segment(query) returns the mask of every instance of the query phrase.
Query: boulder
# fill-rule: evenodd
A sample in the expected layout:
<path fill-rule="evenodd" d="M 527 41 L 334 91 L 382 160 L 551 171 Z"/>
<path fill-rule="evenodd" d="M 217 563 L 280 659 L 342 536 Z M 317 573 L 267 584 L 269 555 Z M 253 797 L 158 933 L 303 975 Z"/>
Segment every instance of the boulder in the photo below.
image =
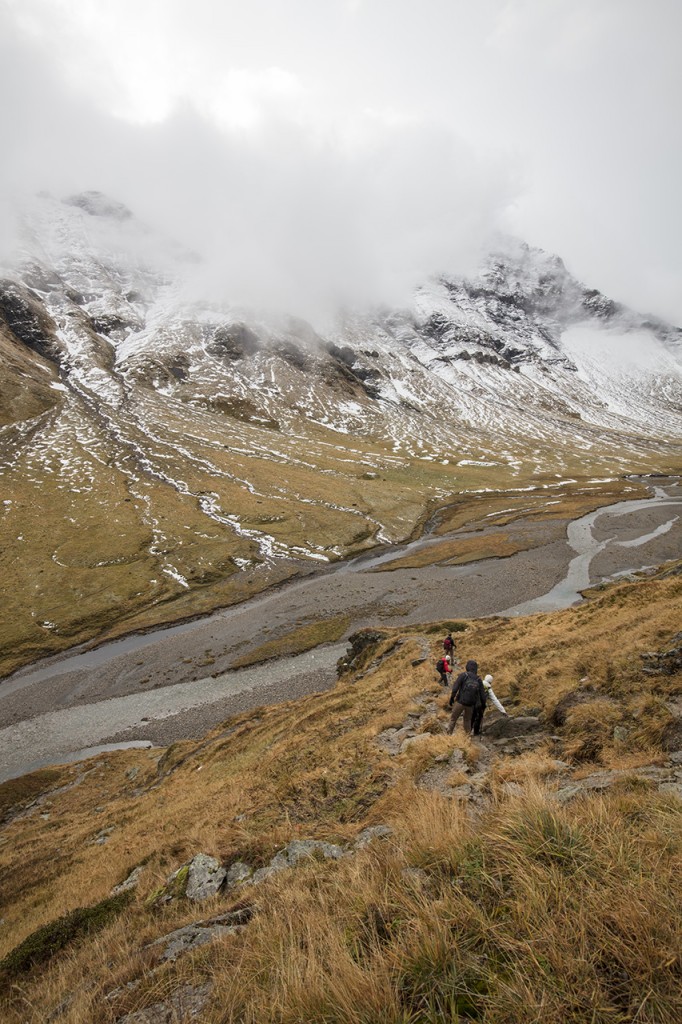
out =
<path fill-rule="evenodd" d="M 127 878 L 112 889 L 110 895 L 115 896 L 119 894 L 130 890 L 137 887 L 143 869 L 142 864 L 134 869 L 127 877 Z"/>
<path fill-rule="evenodd" d="M 192 860 L 189 865 L 185 894 L 188 899 L 195 901 L 200 901 L 208 898 L 216 894 L 224 884 L 227 873 L 220 863 L 215 858 L 199 852 Z"/>
<path fill-rule="evenodd" d="M 500 739 L 513 738 L 541 732 L 543 728 L 539 718 L 534 716 L 502 716 L 486 726 L 485 733 L 486 737 L 492 739 Z"/>
<path fill-rule="evenodd" d="M 276 871 L 296 866 L 302 860 L 318 855 L 325 859 L 339 859 L 344 856 L 344 849 L 337 845 L 323 841 L 311 840 L 294 840 L 271 860 L 269 866 Z"/>
<path fill-rule="evenodd" d="M 404 752 L 412 746 L 421 744 L 430 739 L 432 734 L 428 733 L 422 733 L 422 734 L 410 736 L 403 740 L 400 746 L 400 753 Z"/>
<path fill-rule="evenodd" d="M 247 864 L 241 861 L 235 861 L 230 867 L 227 872 L 226 879 L 226 885 L 228 888 L 241 883 L 249 879 L 253 873 L 253 869 Z"/>

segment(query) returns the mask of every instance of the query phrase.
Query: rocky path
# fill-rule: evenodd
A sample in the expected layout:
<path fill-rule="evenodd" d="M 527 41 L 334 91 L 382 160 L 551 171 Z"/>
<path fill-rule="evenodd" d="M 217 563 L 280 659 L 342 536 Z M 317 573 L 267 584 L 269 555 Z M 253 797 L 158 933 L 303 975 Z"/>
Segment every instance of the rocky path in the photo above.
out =
<path fill-rule="evenodd" d="M 562 737 L 548 733 L 539 715 L 527 713 L 504 715 L 492 709 L 486 712 L 482 737 L 470 739 L 472 756 L 468 759 L 466 750 L 457 745 L 450 753 L 435 755 L 433 762 L 417 780 L 419 787 L 440 792 L 444 796 L 481 805 L 493 797 L 492 770 L 494 765 L 539 748 L 549 751 L 543 779 L 554 787 L 558 801 L 565 802 L 587 792 L 600 792 L 622 781 L 636 781 L 662 792 L 671 792 L 682 798 L 682 749 L 669 752 L 665 763 L 625 769 L 603 769 L 584 776 L 560 758 L 551 756 L 552 748 L 560 750 Z M 402 754 L 415 745 L 428 745 L 434 735 L 444 734 L 448 719 L 442 708 L 448 695 L 444 689 L 442 698 L 434 697 L 433 691 L 427 690 L 415 696 L 415 703 L 420 710 L 410 712 L 399 726 L 386 729 L 376 737 L 377 746 L 393 757 Z M 501 782 L 500 792 L 511 795 L 522 790 L 516 781 Z M 464 737 L 462 726 L 458 722 L 454 737 Z M 682 719 L 682 706 L 677 713 Z"/>

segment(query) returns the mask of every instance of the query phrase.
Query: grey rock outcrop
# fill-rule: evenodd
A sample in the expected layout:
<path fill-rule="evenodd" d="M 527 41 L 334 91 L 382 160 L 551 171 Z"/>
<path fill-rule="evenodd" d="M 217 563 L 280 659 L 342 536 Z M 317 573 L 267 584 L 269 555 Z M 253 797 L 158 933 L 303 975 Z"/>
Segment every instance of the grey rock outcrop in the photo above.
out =
<path fill-rule="evenodd" d="M 227 913 L 203 922 L 195 922 L 174 931 L 154 941 L 148 948 L 164 947 L 160 957 L 161 961 L 173 961 L 183 954 L 224 936 L 238 933 L 250 920 L 253 915 L 253 908 L 244 909 Z"/>
<path fill-rule="evenodd" d="M 539 718 L 534 716 L 502 716 L 486 726 L 485 731 L 486 737 L 493 740 L 519 737 L 541 732 L 543 728 Z"/>
<path fill-rule="evenodd" d="M 253 875 L 253 870 L 249 865 L 242 861 L 236 861 L 230 867 L 227 872 L 226 879 L 226 887 L 229 888 L 247 880 Z"/>
<path fill-rule="evenodd" d="M 678 632 L 671 640 L 672 646 L 664 651 L 643 653 L 640 657 L 644 663 L 642 671 L 651 675 L 670 675 L 678 673 L 682 668 L 682 632 Z"/>
<path fill-rule="evenodd" d="M 186 985 L 175 990 L 165 1002 L 158 1002 L 144 1009 L 127 1014 L 117 1019 L 117 1024 L 173 1024 L 177 1021 L 195 1019 L 201 1014 L 210 995 L 213 987 L 212 982 L 207 982 L 200 985 Z"/>
<path fill-rule="evenodd" d="M 115 896 L 128 891 L 137 887 L 143 869 L 141 865 L 131 871 L 127 878 L 112 889 L 110 895 Z"/>
<path fill-rule="evenodd" d="M 185 894 L 189 900 L 198 901 L 206 899 L 216 894 L 224 884 L 227 872 L 216 859 L 200 852 L 192 860 L 189 865 Z"/>
<path fill-rule="evenodd" d="M 345 852 L 341 846 L 323 841 L 313 840 L 295 840 L 290 843 L 271 860 L 269 866 L 275 870 L 280 870 L 296 866 L 300 861 L 317 856 L 326 859 L 332 859 L 337 860 L 344 856 Z"/>
<path fill-rule="evenodd" d="M 302 861 L 316 857 L 327 859 L 337 860 L 346 855 L 346 851 L 341 846 L 323 841 L 313 840 L 294 840 L 274 856 L 268 865 L 255 871 L 251 877 L 246 879 L 246 884 L 257 884 L 279 872 L 295 867 Z"/>
<path fill-rule="evenodd" d="M 393 834 L 393 829 L 385 825 L 380 824 L 375 826 L 371 826 L 363 830 L 356 839 L 354 845 L 356 849 L 362 849 L 368 846 L 376 839 L 387 838 Z"/>
<path fill-rule="evenodd" d="M 406 750 L 415 745 L 419 745 L 429 741 L 432 735 L 426 732 L 405 738 L 400 746 L 400 753 L 404 753 Z"/>
<path fill-rule="evenodd" d="M 664 768 L 654 765 L 650 765 L 632 769 L 614 769 L 599 771 L 580 779 L 568 778 L 562 780 L 557 793 L 558 800 L 565 803 L 585 793 L 592 793 L 605 791 L 617 784 L 647 785 L 653 790 L 657 790 L 662 793 L 669 793 L 682 798 L 682 768 Z"/>

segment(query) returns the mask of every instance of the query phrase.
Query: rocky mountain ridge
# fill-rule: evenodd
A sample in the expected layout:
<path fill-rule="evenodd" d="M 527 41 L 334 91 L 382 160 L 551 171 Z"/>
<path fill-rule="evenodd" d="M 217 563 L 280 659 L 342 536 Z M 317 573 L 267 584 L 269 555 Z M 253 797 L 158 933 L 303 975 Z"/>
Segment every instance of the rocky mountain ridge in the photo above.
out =
<path fill-rule="evenodd" d="M 37 650 L 52 636 L 80 638 L 120 618 L 138 627 L 144 610 L 174 606 L 173 618 L 231 602 L 298 571 L 301 565 L 338 559 L 379 543 L 402 541 L 435 509 L 459 494 L 559 486 L 565 481 L 614 479 L 628 472 L 677 468 L 682 434 L 682 365 L 679 329 L 628 310 L 580 284 L 557 258 L 514 241 L 501 242 L 474 279 L 441 275 L 422 284 L 406 308 L 346 312 L 324 335 L 296 316 L 268 316 L 203 297 L 205 269 L 198 256 L 154 232 L 118 202 L 95 192 L 64 199 L 35 196 L 25 211 L 20 252 L 0 274 L 0 465 L 7 485 L 2 514 L 5 580 L 19 618 L 10 644 Z"/>
<path fill-rule="evenodd" d="M 630 417 L 644 432 L 661 403 L 667 412 L 667 433 L 679 437 L 682 330 L 653 317 L 637 314 L 574 279 L 560 258 L 511 239 L 500 240 L 473 279 L 439 275 L 418 287 L 411 308 L 345 314 L 325 339 L 305 322 L 292 316 L 265 319 L 254 312 L 196 299 L 196 280 L 189 284 L 201 260 L 149 231 L 122 205 L 95 192 L 56 201 L 46 196 L 38 198 L 26 221 L 22 255 L 2 288 L 0 311 L 5 332 L 56 365 L 63 377 L 78 381 L 103 401 L 123 402 L 132 387 L 145 386 L 188 405 L 213 409 L 255 422 L 289 424 L 302 415 L 317 419 L 329 429 L 375 432 L 382 419 L 384 434 L 392 434 L 400 412 L 430 415 L 442 384 L 458 389 L 451 397 L 452 416 L 437 419 L 452 432 L 459 416 L 473 424 L 475 418 L 463 395 L 473 394 L 486 403 L 499 391 L 513 391 L 521 417 L 531 391 L 550 393 L 560 419 L 562 399 L 570 415 L 604 427 L 617 426 L 599 374 L 582 389 L 588 362 L 569 336 L 573 329 L 590 330 L 592 348 L 621 348 L 622 356 L 609 351 L 608 370 L 629 385 L 633 399 Z M 669 378 L 656 396 L 650 379 L 664 374 Z M 504 382 L 497 370 L 517 371 L 520 380 Z M 634 340 L 642 351 L 633 365 L 630 341 Z M 406 443 L 415 423 L 400 423 Z M 335 418 L 330 417 L 329 399 L 337 406 Z M 642 398 L 657 399 L 643 409 Z"/>

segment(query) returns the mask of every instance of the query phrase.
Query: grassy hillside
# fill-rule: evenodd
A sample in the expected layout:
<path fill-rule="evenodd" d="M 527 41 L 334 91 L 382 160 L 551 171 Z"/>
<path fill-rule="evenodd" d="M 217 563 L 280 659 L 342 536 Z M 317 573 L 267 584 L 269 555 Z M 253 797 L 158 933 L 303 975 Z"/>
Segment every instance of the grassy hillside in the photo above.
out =
<path fill-rule="evenodd" d="M 438 449 L 424 448 L 418 456 L 394 451 L 393 441 L 354 437 L 351 445 L 313 425 L 279 439 L 273 453 L 271 430 L 219 417 L 202 417 L 199 433 L 164 409 L 154 444 L 138 431 L 123 447 L 77 403 L 50 413 L 27 439 L 8 430 L 0 435 L 0 463 L 4 477 L 4 500 L 0 508 L 0 587 L 7 608 L 0 625 L 0 677 L 42 657 L 94 640 L 98 641 L 199 615 L 240 602 L 310 566 L 310 557 L 335 561 L 376 545 L 379 537 L 399 542 L 417 534 L 437 508 L 447 508 L 438 532 L 493 514 L 498 525 L 520 516 L 573 516 L 600 505 L 645 494 L 641 487 L 620 478 L 622 473 L 679 468 L 679 450 L 625 448 L 622 458 L 570 451 L 570 438 L 539 447 L 518 443 L 513 463 L 503 465 L 477 450 L 460 466 Z M 512 553 L 512 546 L 483 546 L 482 557 Z M 458 551 L 452 561 L 479 557 L 477 550 Z M 275 556 L 266 558 L 260 546 L 268 536 Z M 142 450 L 147 461 L 135 466 Z M 558 504 L 547 506 L 548 493 Z"/>
<path fill-rule="evenodd" d="M 682 906 L 680 768 L 682 725 L 679 660 L 640 657 L 680 645 L 682 577 L 675 575 L 609 588 L 573 610 L 523 619 L 468 622 L 456 635 L 461 658 L 477 657 L 513 717 L 539 723 L 535 732 L 494 742 L 494 713 L 482 743 L 442 734 L 444 698 L 432 669 L 445 623 L 371 634 L 333 691 L 233 718 L 200 742 L 188 741 L 165 750 L 119 752 L 0 785 L 0 831 L 2 1020 L 144 1024 L 156 1020 L 225 1022 L 435 1024 L 442 1021 L 561 1024 L 676 1024 L 682 1017 Z M 168 886 L 168 877 L 200 851 L 229 867 L 239 861 L 260 869 L 293 840 L 332 841 L 348 852 L 338 860 L 316 855 L 252 884 L 233 885 L 199 904 L 182 895 L 186 870 Z M 166 963 L 152 942 L 182 926 L 232 913 L 240 925 Z M 111 896 L 112 888 L 139 866 L 138 886 L 125 896 Z M 409 725 L 410 740 L 401 753 L 390 754 L 387 738 Z M 366 827 L 381 825 L 385 832 L 359 848 L 353 843 Z"/>

